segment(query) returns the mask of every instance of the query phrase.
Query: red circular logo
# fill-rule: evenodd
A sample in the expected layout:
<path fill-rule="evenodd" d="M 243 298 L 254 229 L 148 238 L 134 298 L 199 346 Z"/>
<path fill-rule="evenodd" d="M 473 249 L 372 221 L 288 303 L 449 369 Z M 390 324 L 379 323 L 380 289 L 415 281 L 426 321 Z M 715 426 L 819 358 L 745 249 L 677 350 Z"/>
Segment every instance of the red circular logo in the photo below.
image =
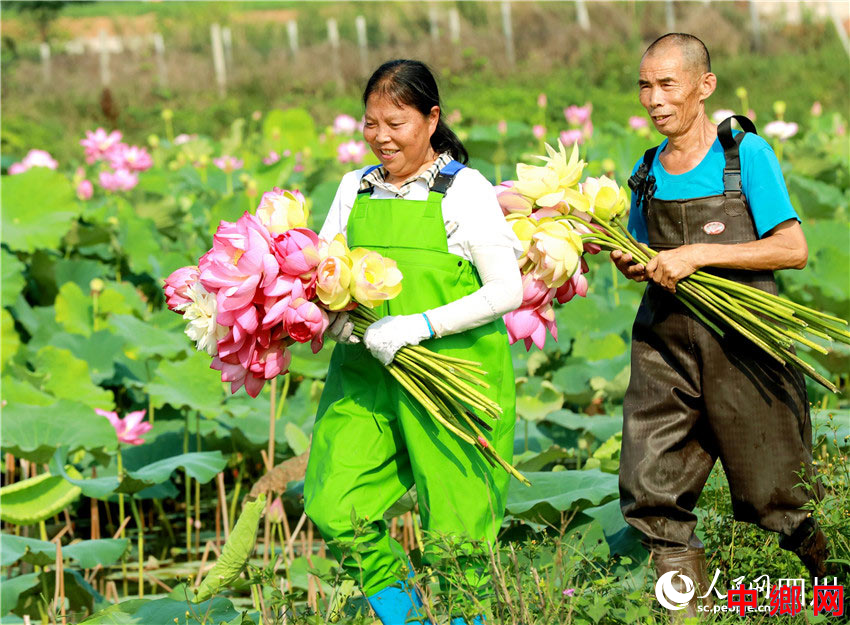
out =
<path fill-rule="evenodd" d="M 713 222 L 706 223 L 703 227 L 704 232 L 709 235 L 718 235 L 725 231 L 725 225 L 721 222 L 715 221 L 711 221 Z"/>

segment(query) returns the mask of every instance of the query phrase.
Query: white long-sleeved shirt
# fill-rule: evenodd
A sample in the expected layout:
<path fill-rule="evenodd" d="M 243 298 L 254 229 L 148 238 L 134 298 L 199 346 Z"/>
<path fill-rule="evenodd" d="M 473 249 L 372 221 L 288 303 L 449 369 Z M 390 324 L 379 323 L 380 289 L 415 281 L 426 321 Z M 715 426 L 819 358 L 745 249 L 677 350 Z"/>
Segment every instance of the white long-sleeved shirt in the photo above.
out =
<path fill-rule="evenodd" d="M 522 300 L 522 283 L 516 260 L 522 253 L 521 244 L 505 220 L 492 186 L 488 180 L 476 170 L 466 167 L 457 173 L 442 202 L 443 219 L 446 226 L 448 251 L 471 262 L 477 269 L 483 285 L 478 291 L 453 302 L 426 312 L 437 336 L 452 334 L 483 325 L 518 307 Z M 347 173 L 343 178 L 319 235 L 327 241 L 340 233 L 347 235 L 347 223 L 360 186 L 362 176 L 367 167 Z M 430 189 L 426 177 L 421 177 L 406 186 L 404 200 L 426 200 Z M 379 199 L 400 197 L 390 185 L 374 186 L 371 197 Z"/>

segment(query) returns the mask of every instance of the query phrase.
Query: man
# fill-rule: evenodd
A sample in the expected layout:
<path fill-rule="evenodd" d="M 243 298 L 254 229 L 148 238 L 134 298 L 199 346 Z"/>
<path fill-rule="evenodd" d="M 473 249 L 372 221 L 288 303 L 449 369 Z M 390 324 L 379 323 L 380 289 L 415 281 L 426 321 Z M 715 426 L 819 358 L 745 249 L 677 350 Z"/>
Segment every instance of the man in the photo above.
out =
<path fill-rule="evenodd" d="M 827 549 L 825 536 L 801 506 L 822 492 L 820 485 L 798 486 L 801 468 L 812 478 L 811 427 L 804 379 L 796 370 L 776 364 L 745 338 L 730 330 L 723 339 L 700 321 L 673 296 L 678 281 L 702 269 L 776 293 L 772 270 L 805 267 L 808 249 L 774 153 L 746 118 L 738 118 L 747 133 L 731 133 L 731 119 L 716 127 L 706 115 L 704 103 L 717 86 L 707 51 L 701 40 L 686 34 L 668 34 L 655 41 L 642 57 L 639 81 L 640 101 L 665 141 L 640 160 L 630 181 L 633 191 L 629 228 L 639 241 L 660 252 L 644 266 L 615 250 L 610 257 L 626 278 L 649 282 L 633 326 L 631 380 L 624 402 L 624 425 L 620 474 L 621 507 L 626 521 L 644 534 L 644 543 L 651 551 L 658 575 L 675 570 L 696 582 L 698 597 L 707 591 L 704 548 L 694 534 L 696 519 L 693 508 L 718 456 L 729 481 L 735 518 L 781 534 L 780 547 L 796 552 L 812 575 L 823 576 Z M 696 602 L 690 603 L 688 614 L 696 614 Z"/>

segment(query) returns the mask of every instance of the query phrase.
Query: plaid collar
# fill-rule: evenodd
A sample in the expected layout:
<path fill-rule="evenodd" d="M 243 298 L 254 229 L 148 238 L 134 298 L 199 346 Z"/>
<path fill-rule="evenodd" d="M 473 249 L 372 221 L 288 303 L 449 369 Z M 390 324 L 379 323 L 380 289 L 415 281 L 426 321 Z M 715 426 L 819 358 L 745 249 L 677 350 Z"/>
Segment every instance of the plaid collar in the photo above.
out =
<path fill-rule="evenodd" d="M 434 181 L 439 171 L 451 162 L 453 156 L 448 152 L 442 152 L 432 165 L 422 173 L 408 179 L 398 188 L 394 185 L 384 181 L 387 173 L 385 168 L 381 166 L 373 170 L 361 179 L 360 190 L 362 191 L 374 187 L 378 187 L 395 194 L 401 198 L 406 197 L 415 181 L 421 179 L 425 181 L 429 189 L 433 186 Z"/>

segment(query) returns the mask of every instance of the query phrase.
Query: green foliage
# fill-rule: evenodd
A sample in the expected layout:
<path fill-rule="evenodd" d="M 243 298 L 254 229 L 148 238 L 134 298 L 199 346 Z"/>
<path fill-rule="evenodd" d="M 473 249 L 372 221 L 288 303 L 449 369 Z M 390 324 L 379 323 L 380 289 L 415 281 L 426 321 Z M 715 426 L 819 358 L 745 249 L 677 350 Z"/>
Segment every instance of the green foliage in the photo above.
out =
<path fill-rule="evenodd" d="M 48 249 L 57 248 L 70 223 L 78 215 L 78 209 L 70 182 L 67 177 L 56 171 L 41 167 L 36 167 L 18 175 L 5 178 L 2 186 L 3 224 L 2 242 L 12 249 L 28 252 L 33 252 L 38 249 Z"/>
<path fill-rule="evenodd" d="M 79 497 L 81 490 L 60 477 L 42 474 L 32 478 L 4 486 L 0 491 L 0 519 L 15 525 L 31 525 L 45 520 L 59 512 Z M 73 477 L 80 477 L 79 473 L 72 467 L 66 469 Z"/>

